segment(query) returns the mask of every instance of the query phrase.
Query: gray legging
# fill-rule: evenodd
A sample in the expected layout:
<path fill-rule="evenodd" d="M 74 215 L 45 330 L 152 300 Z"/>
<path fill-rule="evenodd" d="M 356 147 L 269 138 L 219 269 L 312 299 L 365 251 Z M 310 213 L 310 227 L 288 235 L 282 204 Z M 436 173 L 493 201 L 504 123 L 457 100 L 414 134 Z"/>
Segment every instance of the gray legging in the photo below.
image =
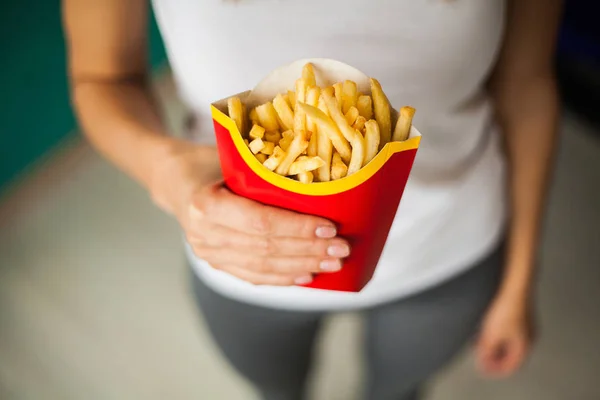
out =
<path fill-rule="evenodd" d="M 500 248 L 476 266 L 459 276 L 427 291 L 383 305 L 363 310 L 366 321 L 366 352 L 369 372 L 364 398 L 368 400 L 415 400 L 421 384 L 447 362 L 475 333 L 482 315 L 495 292 L 501 275 L 503 260 L 502 249 Z M 296 312 L 265 308 L 243 303 L 221 296 L 205 286 L 201 280 L 194 278 L 194 289 L 197 301 L 216 343 L 233 366 L 257 387 L 266 400 L 296 400 L 302 398 L 304 385 L 311 359 L 311 351 L 317 331 L 325 313 L 315 312 Z"/>

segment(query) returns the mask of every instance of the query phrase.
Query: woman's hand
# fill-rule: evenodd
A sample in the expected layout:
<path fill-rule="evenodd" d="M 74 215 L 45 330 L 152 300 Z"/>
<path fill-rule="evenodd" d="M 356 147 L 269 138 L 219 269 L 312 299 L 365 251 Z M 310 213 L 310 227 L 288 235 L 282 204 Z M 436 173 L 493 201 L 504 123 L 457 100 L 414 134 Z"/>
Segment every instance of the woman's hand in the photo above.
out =
<path fill-rule="evenodd" d="M 502 378 L 510 375 L 519 369 L 530 352 L 533 342 L 533 329 L 534 325 L 532 311 L 528 301 L 518 300 L 513 297 L 499 295 L 492 304 L 485 316 L 476 349 L 478 365 L 482 373 L 490 377 Z"/>
<path fill-rule="evenodd" d="M 188 241 L 197 256 L 209 262 L 214 268 L 224 271 L 253 284 L 280 285 L 309 284 L 314 273 L 339 271 L 342 265 L 341 259 L 349 255 L 350 248 L 346 241 L 337 237 L 335 225 L 324 219 L 267 206 L 235 195 L 219 184 L 220 177 L 218 157 L 215 149 L 178 141 L 155 169 L 151 192 L 156 203 L 177 218 L 185 233 Z"/>

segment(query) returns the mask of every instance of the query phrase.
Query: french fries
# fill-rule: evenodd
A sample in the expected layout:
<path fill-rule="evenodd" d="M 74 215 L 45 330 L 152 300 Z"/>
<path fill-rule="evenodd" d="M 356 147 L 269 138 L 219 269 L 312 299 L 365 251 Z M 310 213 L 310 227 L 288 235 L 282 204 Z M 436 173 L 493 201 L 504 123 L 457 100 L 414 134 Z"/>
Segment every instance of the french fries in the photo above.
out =
<path fill-rule="evenodd" d="M 355 106 L 351 106 L 345 114 L 345 117 L 349 125 L 353 125 L 356 121 L 359 116 L 359 112 L 357 108 Z"/>
<path fill-rule="evenodd" d="M 309 146 L 306 153 L 310 156 L 316 156 L 318 151 L 318 132 L 316 123 L 312 119 L 307 117 L 306 122 L 306 126 L 308 131 L 312 133 L 309 143 Z M 306 103 L 317 108 L 320 95 L 320 88 L 316 86 L 309 88 L 307 94 Z"/>
<path fill-rule="evenodd" d="M 314 120 L 318 127 L 317 129 L 322 133 L 328 136 L 333 145 L 339 153 L 341 157 L 345 162 L 349 162 L 351 158 L 351 149 L 348 142 L 338 128 L 331 118 L 326 115 L 319 109 L 305 104 L 300 104 L 300 106 L 307 115 Z M 342 112 L 338 110 L 338 112 Z"/>
<path fill-rule="evenodd" d="M 338 105 L 341 111 L 342 108 L 343 100 L 343 83 L 339 82 L 333 85 L 335 97 Z"/>
<path fill-rule="evenodd" d="M 371 119 L 365 123 L 365 156 L 364 165 L 368 164 L 377 154 L 379 150 L 380 139 L 380 135 L 379 126 L 376 121 Z"/>
<path fill-rule="evenodd" d="M 284 129 L 294 129 L 294 113 L 288 103 L 285 99 L 283 95 L 279 94 L 273 99 L 273 106 L 277 113 L 280 120 L 284 126 Z"/>
<path fill-rule="evenodd" d="M 289 171 L 289 175 L 297 175 L 303 172 L 311 172 L 321 167 L 326 163 L 322 159 L 316 156 L 317 157 L 299 157 L 296 161 L 291 164 Z"/>
<path fill-rule="evenodd" d="M 268 102 L 255 108 L 256 113 L 261 126 L 265 128 L 265 130 L 271 132 L 279 130 L 280 126 L 278 120 L 278 116 L 276 111 L 271 102 Z"/>
<path fill-rule="evenodd" d="M 263 138 L 265 133 L 265 129 L 259 125 L 254 124 L 252 128 L 249 133 L 249 137 L 252 139 L 261 139 Z"/>
<path fill-rule="evenodd" d="M 348 166 L 347 175 L 351 175 L 357 172 L 362 168 L 365 158 L 365 141 L 362 135 L 358 131 L 354 136 L 352 143 L 352 154 L 350 162 Z"/>
<path fill-rule="evenodd" d="M 367 121 L 364 117 L 359 115 L 352 127 L 356 130 L 362 133 L 365 127 L 365 125 Z"/>
<path fill-rule="evenodd" d="M 265 140 L 275 143 L 279 143 L 282 138 L 282 136 L 278 131 L 274 131 L 272 132 L 266 132 L 264 136 Z"/>
<path fill-rule="evenodd" d="M 349 80 L 345 80 L 343 84 L 342 91 L 342 111 L 345 115 L 349 111 L 351 107 L 355 107 L 357 103 L 358 95 L 357 86 L 355 82 Z"/>
<path fill-rule="evenodd" d="M 325 92 L 332 96 L 335 96 L 335 90 L 333 86 L 331 86 L 326 88 L 325 88 L 321 91 L 324 92 Z"/>
<path fill-rule="evenodd" d="M 312 172 L 308 172 L 307 170 L 307 172 L 303 172 L 298 174 L 297 177 L 299 181 L 305 184 L 308 184 L 313 182 L 314 176 Z"/>
<path fill-rule="evenodd" d="M 302 74 L 302 78 L 308 87 L 313 87 L 317 86 L 316 81 L 313 64 L 308 63 L 303 67 Z"/>
<path fill-rule="evenodd" d="M 243 135 L 245 128 L 245 117 L 244 108 L 241 101 L 239 97 L 232 97 L 228 99 L 228 111 L 230 118 L 232 118 L 236 125 L 240 133 Z"/>
<path fill-rule="evenodd" d="M 282 150 L 279 146 L 276 146 L 273 153 L 267 160 L 263 162 L 263 165 L 270 170 L 273 171 L 277 168 L 286 156 L 286 152 Z"/>
<path fill-rule="evenodd" d="M 373 113 L 373 109 L 372 100 L 370 96 L 365 95 L 361 95 L 358 99 L 357 101 L 357 105 L 356 106 L 359 112 L 359 115 L 363 117 L 368 121 L 368 120 L 372 119 Z"/>
<path fill-rule="evenodd" d="M 415 113 L 415 109 L 413 107 L 405 106 L 400 109 L 399 113 L 399 117 L 394 131 L 393 140 L 396 141 L 403 141 L 409 138 L 410 131 L 413 117 Z"/>
<path fill-rule="evenodd" d="M 288 91 L 287 96 L 288 94 L 288 100 L 291 108 L 294 109 L 295 109 L 296 105 L 296 93 L 292 91 Z"/>
<path fill-rule="evenodd" d="M 289 170 L 291 166 L 298 157 L 305 151 L 308 146 L 308 142 L 305 131 L 301 131 L 299 132 L 295 132 L 293 139 L 288 148 L 286 155 L 278 166 L 276 170 L 278 174 L 286 176 L 289 174 Z"/>
<path fill-rule="evenodd" d="M 348 168 L 344 162 L 343 162 L 339 153 L 335 152 L 332 159 L 331 174 L 331 180 L 337 180 L 342 178 L 346 176 L 348 171 Z"/>
<path fill-rule="evenodd" d="M 340 131 L 343 135 L 346 140 L 351 143 L 355 135 L 355 131 L 348 123 L 345 117 L 342 113 L 336 99 L 330 96 L 324 92 L 323 97 L 331 118 L 335 123 Z M 344 158 L 344 153 L 343 155 L 340 151 L 340 155 Z"/>
<path fill-rule="evenodd" d="M 314 182 L 327 182 L 353 175 L 370 162 L 388 142 L 408 140 L 415 109 L 407 106 L 401 108 L 392 133 L 392 116 L 390 104 L 379 82 L 375 78 L 370 79 L 371 94 L 360 93 L 355 82 L 348 80 L 325 87 L 318 86 L 313 65 L 309 63 L 303 67 L 301 76 L 295 83 L 295 90 L 277 94 L 273 99 L 250 110 L 246 110 L 245 105 L 237 96 L 227 100 L 227 110 L 251 152 L 266 169 L 306 184 Z"/>
<path fill-rule="evenodd" d="M 373 99 L 374 111 L 375 119 L 379 125 L 381 138 L 380 143 L 380 149 L 391 140 L 391 123 L 390 106 L 387 98 L 383 91 L 379 82 L 376 79 L 372 78 L 370 80 Z"/>
<path fill-rule="evenodd" d="M 254 125 L 259 125 L 260 127 L 260 122 L 257 114 L 256 109 L 252 109 L 249 113 L 249 118 L 253 126 Z"/>
<path fill-rule="evenodd" d="M 274 149 L 275 145 L 273 142 L 263 142 L 264 144 L 263 148 L 258 152 L 265 155 L 269 155 L 273 154 Z"/>
<path fill-rule="evenodd" d="M 251 142 L 248 145 L 253 154 L 257 154 L 265 147 L 265 143 L 259 138 L 258 138 L 256 139 L 255 139 Z"/>

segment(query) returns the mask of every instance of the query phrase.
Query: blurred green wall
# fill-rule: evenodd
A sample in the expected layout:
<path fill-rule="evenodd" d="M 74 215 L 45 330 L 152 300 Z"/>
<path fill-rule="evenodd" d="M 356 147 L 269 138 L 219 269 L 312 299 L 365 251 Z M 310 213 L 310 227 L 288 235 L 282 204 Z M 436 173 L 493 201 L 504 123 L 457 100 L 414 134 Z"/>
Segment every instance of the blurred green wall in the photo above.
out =
<path fill-rule="evenodd" d="M 2 0 L 0 7 L 0 171 L 0 190 L 16 178 L 21 171 L 73 133 L 76 124 L 69 105 L 66 71 L 65 46 L 62 32 L 60 4 L 60 0 Z M 166 56 L 155 21 L 153 17 L 150 29 L 152 66 L 157 66 L 165 61 Z"/>

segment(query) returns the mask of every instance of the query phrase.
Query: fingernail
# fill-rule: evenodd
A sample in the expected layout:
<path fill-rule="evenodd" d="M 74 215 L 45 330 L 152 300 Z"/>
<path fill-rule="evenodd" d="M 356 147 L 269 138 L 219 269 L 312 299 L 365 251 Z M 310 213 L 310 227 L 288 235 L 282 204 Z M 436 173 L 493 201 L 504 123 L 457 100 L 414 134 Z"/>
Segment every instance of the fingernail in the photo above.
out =
<path fill-rule="evenodd" d="M 337 235 L 337 231 L 335 227 L 331 226 L 321 226 L 316 229 L 316 236 L 322 238 L 333 238 Z"/>
<path fill-rule="evenodd" d="M 341 262 L 338 258 L 334 260 L 325 260 L 321 261 L 320 265 L 320 269 L 324 271 L 332 272 L 340 270 L 342 266 Z"/>
<path fill-rule="evenodd" d="M 313 280 L 312 276 L 304 276 L 295 279 L 295 283 L 298 285 L 304 285 L 309 283 Z"/>
<path fill-rule="evenodd" d="M 350 249 L 348 245 L 344 244 L 336 244 L 328 247 L 327 252 L 328 255 L 334 257 L 342 257 L 340 258 L 347 257 L 350 253 Z"/>

